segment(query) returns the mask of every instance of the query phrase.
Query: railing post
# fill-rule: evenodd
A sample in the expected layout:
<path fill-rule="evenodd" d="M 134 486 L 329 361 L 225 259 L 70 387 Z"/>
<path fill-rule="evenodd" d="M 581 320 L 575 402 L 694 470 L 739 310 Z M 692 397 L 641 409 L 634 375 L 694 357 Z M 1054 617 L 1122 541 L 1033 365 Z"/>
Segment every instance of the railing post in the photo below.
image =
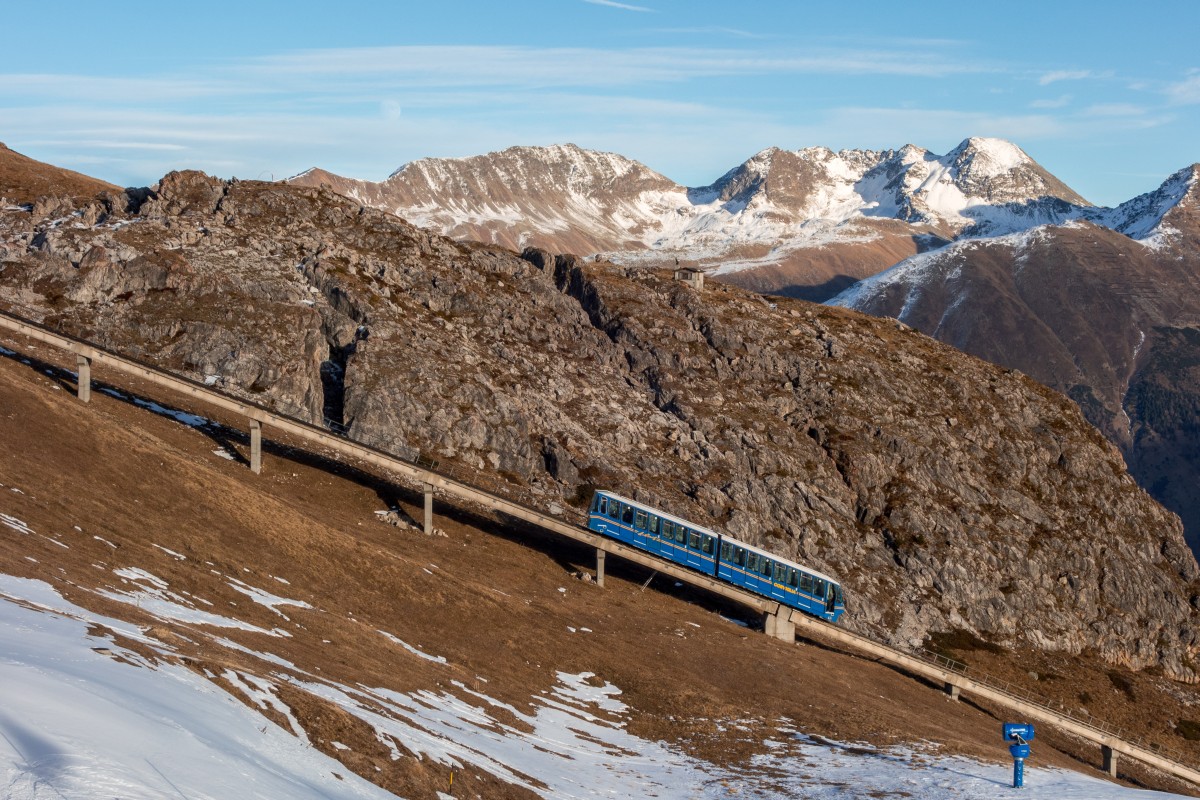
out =
<path fill-rule="evenodd" d="M 255 474 L 260 474 L 262 466 L 262 433 L 261 429 L 262 425 L 260 421 L 256 419 L 250 419 L 250 469 Z"/>
<path fill-rule="evenodd" d="M 424 486 L 424 533 L 427 535 L 433 535 L 433 484 L 426 483 Z"/>
<path fill-rule="evenodd" d="M 77 395 L 79 400 L 85 403 L 90 402 L 91 388 L 91 359 L 83 355 L 77 354 L 76 358 L 77 370 Z"/>
<path fill-rule="evenodd" d="M 958 701 L 960 696 L 960 687 L 948 681 L 945 684 L 945 690 L 952 701 Z"/>
<path fill-rule="evenodd" d="M 603 549 L 597 548 L 596 555 L 596 583 L 598 587 L 603 588 L 605 584 L 605 567 L 606 553 Z"/>

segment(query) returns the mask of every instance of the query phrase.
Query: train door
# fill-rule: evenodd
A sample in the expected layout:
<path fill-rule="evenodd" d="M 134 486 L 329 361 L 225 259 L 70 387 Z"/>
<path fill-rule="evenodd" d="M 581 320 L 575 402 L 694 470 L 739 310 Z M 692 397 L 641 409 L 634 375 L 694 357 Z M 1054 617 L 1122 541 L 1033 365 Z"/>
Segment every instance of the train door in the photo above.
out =
<path fill-rule="evenodd" d="M 597 493 L 593 506 L 589 523 L 589 527 L 602 533 L 606 532 L 607 527 L 607 523 L 606 519 L 608 498 L 598 494 Z"/>

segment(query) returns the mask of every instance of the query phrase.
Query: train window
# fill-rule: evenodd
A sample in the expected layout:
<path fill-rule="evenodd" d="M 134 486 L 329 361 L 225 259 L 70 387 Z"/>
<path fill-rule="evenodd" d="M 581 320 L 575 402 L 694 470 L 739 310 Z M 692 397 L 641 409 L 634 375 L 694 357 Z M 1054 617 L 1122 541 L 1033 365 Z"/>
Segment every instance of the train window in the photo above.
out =
<path fill-rule="evenodd" d="M 664 539 L 668 539 L 672 538 L 673 532 L 673 523 L 668 520 L 662 520 L 661 525 L 661 534 Z"/>
<path fill-rule="evenodd" d="M 785 582 L 788 569 L 786 566 L 776 563 L 774 571 L 774 582 L 781 583 Z"/>
<path fill-rule="evenodd" d="M 693 530 L 689 530 L 688 533 L 689 546 L 694 549 L 700 549 L 700 534 Z"/>
<path fill-rule="evenodd" d="M 631 506 L 623 505 L 622 512 L 622 518 L 625 523 L 632 524 L 633 520 L 634 510 Z"/>
<path fill-rule="evenodd" d="M 659 525 L 660 521 L 658 516 L 650 514 L 648 520 L 649 519 L 648 528 L 651 533 L 657 534 L 659 530 Z"/>
<path fill-rule="evenodd" d="M 596 495 L 593 500 L 592 507 L 592 512 L 598 512 L 603 513 L 603 507 L 605 498 L 599 495 Z"/>
<path fill-rule="evenodd" d="M 826 582 L 817 578 L 814 582 L 814 595 L 819 598 L 824 599 L 826 595 Z"/>
<path fill-rule="evenodd" d="M 701 538 L 701 548 L 704 553 L 711 555 L 714 551 L 714 538 L 710 536 L 704 535 Z"/>
<path fill-rule="evenodd" d="M 794 568 L 789 568 L 788 573 L 788 577 L 787 582 L 791 587 L 796 588 L 798 585 L 798 571 Z"/>
<path fill-rule="evenodd" d="M 749 571 L 757 571 L 759 555 L 753 552 L 746 552 L 746 558 L 745 565 Z"/>
<path fill-rule="evenodd" d="M 813 589 L 813 580 L 811 575 L 805 573 L 801 573 L 800 586 L 801 591 L 808 593 L 812 593 Z"/>
<path fill-rule="evenodd" d="M 760 572 L 763 576 L 770 577 L 772 573 L 773 562 L 763 557 L 760 561 Z"/>
<path fill-rule="evenodd" d="M 688 531 L 686 527 L 677 523 L 675 526 L 674 537 L 675 541 L 680 544 L 684 543 Z"/>
<path fill-rule="evenodd" d="M 746 557 L 746 551 L 742 548 L 738 547 L 734 549 L 734 555 L 733 559 L 736 564 L 740 566 L 745 565 Z"/>
<path fill-rule="evenodd" d="M 608 516 L 614 520 L 618 520 L 620 516 L 620 502 L 611 499 L 608 503 Z"/>
<path fill-rule="evenodd" d="M 720 558 L 725 561 L 731 560 L 731 554 L 732 548 L 728 542 L 722 542 L 720 548 Z"/>
<path fill-rule="evenodd" d="M 645 529 L 647 525 L 646 513 L 639 510 L 636 514 L 635 522 L 635 526 L 639 528 Z"/>

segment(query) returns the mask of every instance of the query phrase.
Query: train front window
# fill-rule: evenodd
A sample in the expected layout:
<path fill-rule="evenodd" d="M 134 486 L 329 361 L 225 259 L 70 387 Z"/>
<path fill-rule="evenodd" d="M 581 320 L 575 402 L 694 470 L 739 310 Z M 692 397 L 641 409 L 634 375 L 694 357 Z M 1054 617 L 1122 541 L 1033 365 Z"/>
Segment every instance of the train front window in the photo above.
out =
<path fill-rule="evenodd" d="M 844 605 L 844 600 L 841 586 L 834 584 L 834 600 L 836 605 Z"/>

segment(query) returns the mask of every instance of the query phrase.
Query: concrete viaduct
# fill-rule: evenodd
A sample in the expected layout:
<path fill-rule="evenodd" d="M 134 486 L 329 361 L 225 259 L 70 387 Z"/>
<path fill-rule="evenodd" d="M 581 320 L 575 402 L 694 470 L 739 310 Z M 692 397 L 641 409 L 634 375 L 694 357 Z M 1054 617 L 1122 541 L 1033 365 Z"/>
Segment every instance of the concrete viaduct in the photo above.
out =
<path fill-rule="evenodd" d="M 965 667 L 950 660 L 904 652 L 817 619 L 770 600 L 596 534 L 586 528 L 516 502 L 297 419 L 281 415 L 202 384 L 55 331 L 15 315 L 0 312 L 0 327 L 74 355 L 77 371 L 77 397 L 84 402 L 90 401 L 93 364 L 101 365 L 246 418 L 250 439 L 250 469 L 255 475 L 262 471 L 262 430 L 264 425 L 324 448 L 355 462 L 368 464 L 420 488 L 424 494 L 424 530 L 432 532 L 434 494 L 439 494 L 491 509 L 596 549 L 596 583 L 603 588 L 606 556 L 612 554 L 736 602 L 763 615 L 766 635 L 794 643 L 798 628 L 808 635 L 837 643 L 942 685 L 955 701 L 964 692 L 1008 708 L 1030 719 L 1050 725 L 1100 745 L 1105 772 L 1116 778 L 1119 754 L 1200 786 L 1200 771 L 1151 744 L 1131 741 L 1116 730 L 1066 714 L 983 677 L 965 675 Z"/>

